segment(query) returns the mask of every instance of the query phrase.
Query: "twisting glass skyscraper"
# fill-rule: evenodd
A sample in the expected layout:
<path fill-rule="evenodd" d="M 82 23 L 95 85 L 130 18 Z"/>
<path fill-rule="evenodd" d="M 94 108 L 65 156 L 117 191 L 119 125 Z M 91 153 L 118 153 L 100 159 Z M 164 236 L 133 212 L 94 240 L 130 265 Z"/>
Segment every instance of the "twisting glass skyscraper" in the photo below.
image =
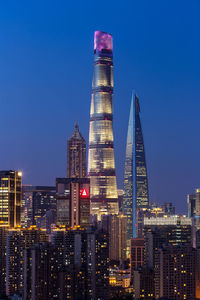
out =
<path fill-rule="evenodd" d="M 91 213 L 96 215 L 97 213 L 99 220 L 102 214 L 114 214 L 118 212 L 118 201 L 115 168 L 113 138 L 113 113 L 113 44 L 112 35 L 101 31 L 96 31 L 94 34 L 94 64 L 92 88 L 91 106 L 90 113 L 89 145 L 88 171 L 89 173 L 91 189 Z"/>
<path fill-rule="evenodd" d="M 137 210 L 141 208 L 147 208 L 149 203 L 148 181 L 144 145 L 143 136 L 140 118 L 140 109 L 139 100 L 136 95 L 132 97 L 131 106 L 129 119 L 127 139 L 126 152 L 125 164 L 124 177 L 124 188 L 123 207 L 123 211 L 127 218 L 127 238 L 129 239 L 136 236 L 136 232 L 137 220 L 136 221 Z"/>

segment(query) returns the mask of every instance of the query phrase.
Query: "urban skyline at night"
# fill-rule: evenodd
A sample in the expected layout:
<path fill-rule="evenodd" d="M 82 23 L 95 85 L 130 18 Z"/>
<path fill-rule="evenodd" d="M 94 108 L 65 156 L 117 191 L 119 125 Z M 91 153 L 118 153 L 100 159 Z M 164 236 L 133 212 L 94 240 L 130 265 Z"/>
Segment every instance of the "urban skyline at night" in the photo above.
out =
<path fill-rule="evenodd" d="M 32 4 L 24 3 L 23 10 L 21 5 L 3 3 L 1 9 L 1 17 L 2 27 L 0 60 L 1 66 L 1 102 L 3 114 L 0 121 L 1 128 L 5 128 L 3 138 L 4 146 L 1 150 L 1 157 L 6 158 L 1 161 L 2 169 L 23 169 L 23 183 L 28 184 L 52 185 L 56 176 L 64 176 L 66 171 L 66 160 L 65 143 L 73 130 L 74 124 L 78 122 L 84 138 L 88 142 L 89 126 L 89 115 L 92 69 L 93 30 L 101 30 L 111 32 L 114 38 L 115 56 L 114 130 L 116 173 L 119 187 L 123 188 L 123 171 L 130 96 L 133 88 L 136 92 L 142 104 L 142 117 L 149 178 L 150 201 L 164 202 L 172 201 L 182 213 L 186 211 L 185 199 L 188 192 L 198 188 L 198 150 L 200 146 L 197 138 L 199 123 L 199 88 L 199 44 L 196 39 L 199 33 L 199 21 L 196 14 L 200 4 L 195 1 L 190 7 L 183 1 L 180 10 L 178 3 L 155 1 L 153 5 L 146 2 L 134 3 L 122 4 L 115 5 L 112 16 L 106 16 L 103 23 L 99 10 L 93 5 L 80 4 L 80 11 L 73 13 L 75 8 L 73 4 L 41 4 L 38 10 L 36 2 Z M 89 23 L 85 24 L 82 12 L 86 15 Z M 23 145 L 14 150 L 14 144 Z M 113 9 L 111 1 L 107 7 Z M 73 27 L 68 26 L 77 20 Z M 46 18 L 42 18 L 45 11 Z M 48 157 L 45 153 L 48 148 Z M 6 117 L 10 114 L 10 120 Z"/>
<path fill-rule="evenodd" d="M 199 153 L 200 143 L 198 137 L 200 125 L 199 111 L 200 107 L 200 60 L 199 56 L 200 44 L 198 37 L 200 33 L 199 4 L 196 0 L 189 5 L 183 1 L 181 6 L 172 0 L 154 1 L 103 2 L 79 1 L 75 3 L 49 1 L 29 3 L 16 3 L 0 3 L 0 93 L 1 109 L 0 126 L 1 130 L 0 165 L 0 300 L 7 300 L 142 300 L 200 300 L 200 185 L 198 171 L 200 167 Z"/>

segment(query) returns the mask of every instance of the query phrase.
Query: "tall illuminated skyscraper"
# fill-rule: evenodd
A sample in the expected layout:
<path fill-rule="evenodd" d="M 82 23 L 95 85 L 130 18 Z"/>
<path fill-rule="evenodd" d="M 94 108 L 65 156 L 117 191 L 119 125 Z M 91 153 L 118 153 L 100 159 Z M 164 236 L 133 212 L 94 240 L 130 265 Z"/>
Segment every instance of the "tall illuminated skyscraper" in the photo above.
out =
<path fill-rule="evenodd" d="M 11 171 L 0 171 L 0 226 L 7 226 L 11 228 L 13 228 L 20 225 L 20 213 L 21 207 L 22 187 L 21 182 L 22 176 L 22 172 L 14 171 L 9 170 Z"/>
<path fill-rule="evenodd" d="M 119 211 L 115 168 L 114 154 L 113 137 L 113 113 L 113 42 L 112 35 L 101 31 L 95 31 L 94 36 L 94 65 L 91 102 L 90 118 L 89 143 L 88 174 L 90 178 L 91 194 L 91 214 L 97 214 L 99 220 L 102 214 L 115 214 Z"/>
<path fill-rule="evenodd" d="M 140 118 L 140 109 L 139 100 L 136 95 L 132 97 L 131 106 L 129 119 L 127 139 L 126 152 L 125 164 L 124 177 L 124 188 L 123 207 L 123 211 L 127 218 L 127 239 L 130 240 L 130 238 L 135 237 L 137 232 L 136 228 L 137 224 L 137 211 L 141 208 L 147 208 L 149 203 L 148 181 L 144 145 L 143 136 Z"/>

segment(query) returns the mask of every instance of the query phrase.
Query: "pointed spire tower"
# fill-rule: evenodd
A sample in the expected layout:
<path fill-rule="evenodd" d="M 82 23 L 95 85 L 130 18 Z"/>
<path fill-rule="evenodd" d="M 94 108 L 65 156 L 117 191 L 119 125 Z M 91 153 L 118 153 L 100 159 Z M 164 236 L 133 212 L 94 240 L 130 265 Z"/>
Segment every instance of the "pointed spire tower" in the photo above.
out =
<path fill-rule="evenodd" d="M 71 138 L 68 139 L 67 144 L 67 177 L 70 178 L 82 178 L 86 177 L 86 144 L 85 140 L 79 130 L 78 122 L 77 124 L 76 122 L 74 131 L 71 137 Z"/>
<path fill-rule="evenodd" d="M 124 214 L 127 216 L 127 239 L 130 240 L 130 238 L 137 236 L 137 219 L 136 221 L 137 210 L 141 208 L 147 208 L 149 204 L 149 200 L 148 183 L 146 162 L 144 145 L 143 136 L 140 117 L 140 109 L 139 100 L 136 95 L 132 94 L 132 96 L 130 112 L 128 128 L 126 150 L 125 164 L 124 175 L 124 186 L 123 209 Z"/>
<path fill-rule="evenodd" d="M 119 211 L 116 179 L 115 170 L 113 138 L 113 42 L 112 35 L 101 31 L 95 31 L 94 36 L 94 65 L 92 89 L 90 116 L 89 143 L 88 170 L 88 176 L 90 177 L 91 197 L 91 213 L 98 216 L 99 220 L 102 214 L 115 214 Z"/>

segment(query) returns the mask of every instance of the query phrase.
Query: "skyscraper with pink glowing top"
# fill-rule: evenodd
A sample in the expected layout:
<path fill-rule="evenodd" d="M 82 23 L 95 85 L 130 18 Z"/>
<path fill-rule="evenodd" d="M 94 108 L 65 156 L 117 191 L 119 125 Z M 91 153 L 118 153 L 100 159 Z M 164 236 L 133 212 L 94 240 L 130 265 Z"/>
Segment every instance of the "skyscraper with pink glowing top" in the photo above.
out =
<path fill-rule="evenodd" d="M 99 220 L 102 214 L 115 214 L 119 211 L 115 168 L 113 137 L 113 42 L 112 35 L 101 31 L 95 31 L 94 36 L 94 64 L 92 88 L 91 106 L 90 113 L 89 145 L 88 170 L 88 174 L 90 178 L 91 190 L 90 194 L 91 198 L 91 213 L 98 216 Z"/>

